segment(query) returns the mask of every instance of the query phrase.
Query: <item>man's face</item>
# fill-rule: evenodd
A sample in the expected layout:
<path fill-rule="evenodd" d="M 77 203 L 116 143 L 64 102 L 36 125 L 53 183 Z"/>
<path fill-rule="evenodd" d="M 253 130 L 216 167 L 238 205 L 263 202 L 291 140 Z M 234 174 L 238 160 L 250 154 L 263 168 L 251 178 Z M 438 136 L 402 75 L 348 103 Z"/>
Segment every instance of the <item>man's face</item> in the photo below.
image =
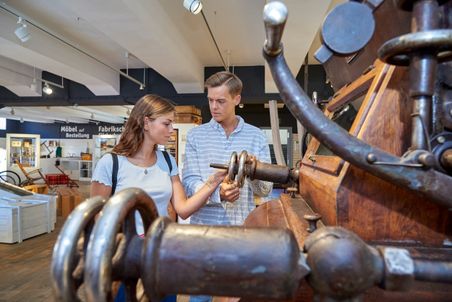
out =
<path fill-rule="evenodd" d="M 229 92 L 228 87 L 224 85 L 216 87 L 209 87 L 207 95 L 209 103 L 210 112 L 215 121 L 219 123 L 229 119 L 235 115 L 235 108 L 240 102 L 241 96 L 239 95 L 232 97 Z"/>

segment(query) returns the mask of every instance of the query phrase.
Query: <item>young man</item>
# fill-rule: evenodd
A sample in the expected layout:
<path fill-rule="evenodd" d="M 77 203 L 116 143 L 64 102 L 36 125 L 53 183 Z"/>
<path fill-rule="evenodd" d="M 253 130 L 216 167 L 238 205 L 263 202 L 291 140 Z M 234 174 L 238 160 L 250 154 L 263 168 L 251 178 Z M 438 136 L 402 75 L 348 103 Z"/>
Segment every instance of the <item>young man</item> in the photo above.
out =
<path fill-rule="evenodd" d="M 205 85 L 212 119 L 207 123 L 193 129 L 188 133 L 185 154 L 185 159 L 182 173 L 184 187 L 188 196 L 193 195 L 207 180 L 213 169 L 209 167 L 210 163 L 228 163 L 231 155 L 234 151 L 239 153 L 244 150 L 253 155 L 259 160 L 265 162 L 270 162 L 270 156 L 269 147 L 265 136 L 260 129 L 244 122 L 242 118 L 234 113 L 241 100 L 242 82 L 237 76 L 229 72 L 217 72 L 206 80 Z M 247 178 L 243 187 L 239 189 L 236 184 L 226 179 L 212 195 L 207 203 L 190 217 L 191 224 L 234 225 L 241 225 L 255 206 L 253 193 L 259 196 L 267 196 L 272 188 L 272 183 L 257 180 L 251 181 Z"/>

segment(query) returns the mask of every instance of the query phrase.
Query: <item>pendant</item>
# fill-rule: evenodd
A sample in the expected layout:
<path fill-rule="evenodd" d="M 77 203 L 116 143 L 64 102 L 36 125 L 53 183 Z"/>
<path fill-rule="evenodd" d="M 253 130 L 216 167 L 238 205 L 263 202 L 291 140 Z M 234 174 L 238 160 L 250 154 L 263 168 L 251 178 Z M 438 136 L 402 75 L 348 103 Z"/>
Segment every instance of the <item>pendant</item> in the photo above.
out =
<path fill-rule="evenodd" d="M 147 169 L 145 169 L 144 172 L 145 175 L 149 174 L 148 173 Z"/>

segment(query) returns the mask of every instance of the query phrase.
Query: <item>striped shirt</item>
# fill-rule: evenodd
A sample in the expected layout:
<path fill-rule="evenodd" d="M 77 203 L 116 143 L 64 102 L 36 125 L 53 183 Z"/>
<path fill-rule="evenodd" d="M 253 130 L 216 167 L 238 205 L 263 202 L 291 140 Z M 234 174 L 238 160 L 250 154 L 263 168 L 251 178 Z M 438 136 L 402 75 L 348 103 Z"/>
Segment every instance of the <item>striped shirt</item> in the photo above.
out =
<path fill-rule="evenodd" d="M 237 116 L 239 121 L 235 130 L 227 137 L 223 127 L 212 118 L 210 122 L 192 129 L 188 132 L 182 176 L 183 185 L 188 196 L 191 196 L 201 188 L 215 169 L 210 167 L 210 163 L 218 163 L 225 164 L 229 162 L 231 155 L 234 151 L 239 154 L 244 150 L 253 155 L 262 162 L 271 162 L 270 153 L 266 137 L 260 129 L 244 122 L 242 118 Z M 272 183 L 263 181 L 246 179 L 244 185 L 240 190 L 240 196 L 238 200 L 232 203 L 219 200 L 219 188 L 212 194 L 206 205 L 193 214 L 190 218 L 191 224 L 234 225 L 241 225 L 251 211 L 255 208 L 254 197 L 253 193 L 260 196 L 266 196 L 271 192 Z"/>

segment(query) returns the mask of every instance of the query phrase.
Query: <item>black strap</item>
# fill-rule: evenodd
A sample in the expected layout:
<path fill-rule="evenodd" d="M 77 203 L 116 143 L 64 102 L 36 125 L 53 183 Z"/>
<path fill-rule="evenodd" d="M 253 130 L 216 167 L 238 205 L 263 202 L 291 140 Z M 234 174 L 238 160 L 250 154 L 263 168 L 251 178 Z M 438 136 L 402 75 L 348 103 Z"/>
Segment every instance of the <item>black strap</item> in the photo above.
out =
<path fill-rule="evenodd" d="M 170 158 L 170 157 L 167 151 L 162 151 L 163 154 L 169 168 L 170 173 L 171 175 L 172 169 L 172 164 Z"/>
<path fill-rule="evenodd" d="M 118 158 L 117 154 L 113 153 L 111 153 L 112 158 L 113 162 L 112 179 L 112 185 L 111 196 L 115 193 L 116 189 L 117 182 L 118 168 Z"/>

